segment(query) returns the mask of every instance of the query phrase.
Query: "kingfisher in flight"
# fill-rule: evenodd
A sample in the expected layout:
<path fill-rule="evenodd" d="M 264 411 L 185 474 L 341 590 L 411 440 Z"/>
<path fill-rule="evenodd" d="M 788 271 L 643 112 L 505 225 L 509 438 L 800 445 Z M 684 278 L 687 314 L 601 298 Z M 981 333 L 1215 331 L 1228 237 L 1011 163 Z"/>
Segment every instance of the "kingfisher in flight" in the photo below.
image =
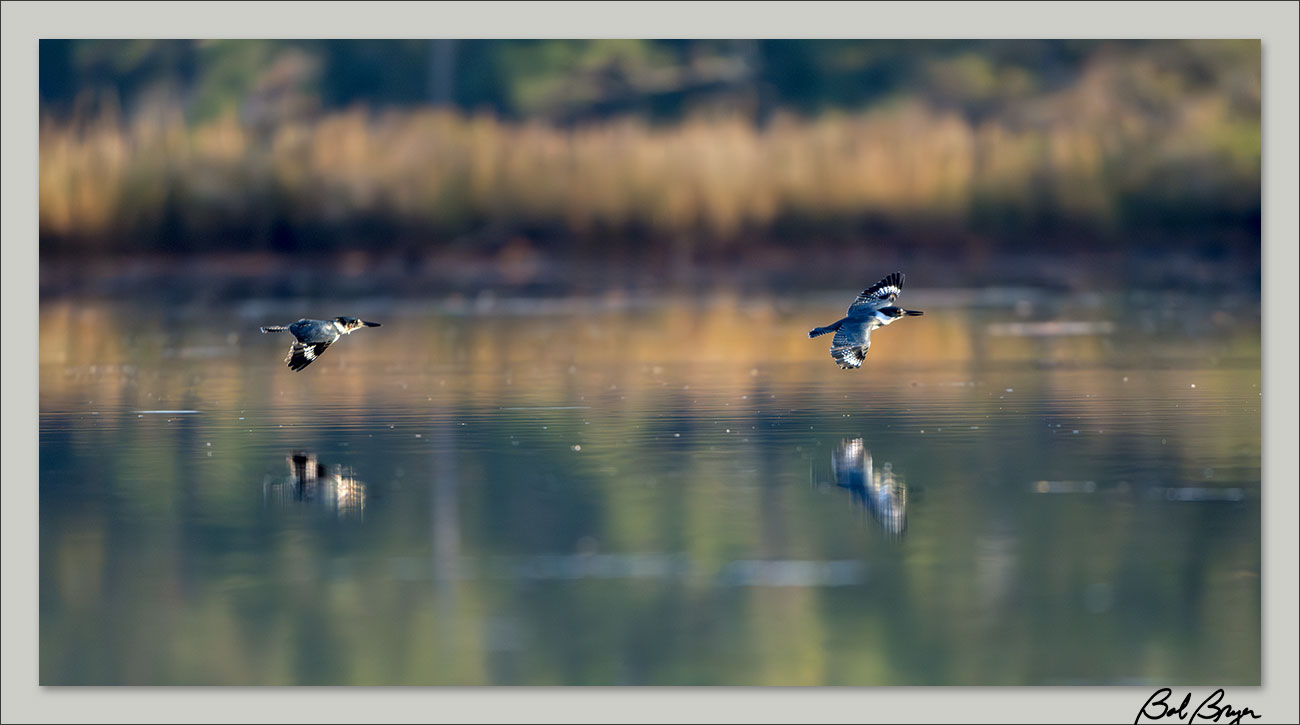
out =
<path fill-rule="evenodd" d="M 264 326 L 260 328 L 263 333 L 288 331 L 296 338 L 285 360 L 288 367 L 295 372 L 300 371 L 317 359 L 327 348 L 342 336 L 364 327 L 380 327 L 380 323 L 366 321 L 353 317 L 342 316 L 329 320 L 301 319 L 289 325 Z"/>
<path fill-rule="evenodd" d="M 905 316 L 919 316 L 925 313 L 918 310 L 906 310 L 894 304 L 902 289 L 904 276 L 900 271 L 891 274 L 864 290 L 849 307 L 845 317 L 827 326 L 813 329 L 807 334 L 812 338 L 835 332 L 830 349 L 831 356 L 842 369 L 856 369 L 861 367 L 870 346 L 870 334 L 876 328 L 887 325 Z"/>

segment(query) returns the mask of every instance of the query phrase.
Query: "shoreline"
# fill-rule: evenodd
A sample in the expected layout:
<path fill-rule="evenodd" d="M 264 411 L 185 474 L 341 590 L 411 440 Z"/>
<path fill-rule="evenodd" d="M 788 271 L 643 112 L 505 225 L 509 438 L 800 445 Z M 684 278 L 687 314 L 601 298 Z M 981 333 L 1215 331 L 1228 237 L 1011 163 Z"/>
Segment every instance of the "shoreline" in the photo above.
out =
<path fill-rule="evenodd" d="M 1211 259 L 1193 250 L 1138 248 L 1098 251 L 988 253 L 983 250 L 959 250 L 948 254 L 865 243 L 860 247 L 817 247 L 805 250 L 764 248 L 717 254 L 651 252 L 600 258 L 548 252 L 524 245 L 509 245 L 495 254 L 444 251 L 434 254 L 323 252 L 313 255 L 240 252 L 163 255 L 141 254 L 94 257 L 46 256 L 39 262 L 40 298 L 112 298 L 121 296 L 183 300 L 310 297 L 331 298 L 390 297 L 400 299 L 481 295 L 546 297 L 615 292 L 635 294 L 700 293 L 710 290 L 811 292 L 860 286 L 895 269 L 904 271 L 912 288 L 1034 287 L 1062 291 L 1120 291 L 1124 289 L 1260 293 L 1261 256 L 1236 248 Z"/>

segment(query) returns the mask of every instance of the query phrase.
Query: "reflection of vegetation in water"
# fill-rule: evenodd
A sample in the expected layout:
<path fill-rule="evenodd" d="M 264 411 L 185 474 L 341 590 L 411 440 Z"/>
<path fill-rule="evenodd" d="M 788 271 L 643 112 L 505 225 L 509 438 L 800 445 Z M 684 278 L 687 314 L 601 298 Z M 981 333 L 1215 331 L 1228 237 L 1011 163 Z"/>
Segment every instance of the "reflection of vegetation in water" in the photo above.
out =
<path fill-rule="evenodd" d="M 139 388 L 140 376 L 149 376 L 148 392 L 162 399 L 179 400 L 189 388 L 189 379 L 175 372 L 201 365 L 221 388 L 210 391 L 228 399 L 269 396 L 284 383 L 316 400 L 325 395 L 345 406 L 403 400 L 403 391 L 388 384 L 378 370 L 410 375 L 417 371 L 464 366 L 466 373 L 456 384 L 472 399 L 523 397 L 537 405 L 573 405 L 575 395 L 600 400 L 616 384 L 633 404 L 670 391 L 644 386 L 697 367 L 708 368 L 711 383 L 746 389 L 773 374 L 774 366 L 818 360 L 825 350 L 807 339 L 808 321 L 842 307 L 836 299 L 791 307 L 775 297 L 723 295 L 706 300 L 674 298 L 644 309 L 626 309 L 595 303 L 549 314 L 432 314 L 397 320 L 397 329 L 419 331 L 374 338 L 314 365 L 367 374 L 332 375 L 328 391 L 314 385 L 319 375 L 288 382 L 274 364 L 261 375 L 242 375 L 248 350 L 274 361 L 280 347 L 257 332 L 257 321 L 231 325 L 225 337 L 214 340 L 205 326 L 170 326 L 161 310 L 76 300 L 50 302 L 41 307 L 40 362 L 63 366 L 64 374 L 41 379 L 42 392 L 58 397 L 87 385 L 100 405 L 157 408 Z M 1239 301 L 1236 316 L 1216 322 L 1215 301 L 1170 297 L 1163 307 L 1131 308 L 1119 297 L 1102 307 L 1061 308 L 1057 315 L 1107 319 L 1109 328 L 1097 324 L 1086 334 L 1036 337 L 987 334 L 991 324 L 1003 324 L 1010 312 L 1002 309 L 946 308 L 926 316 L 924 324 L 885 330 L 890 342 L 870 351 L 865 372 L 898 376 L 901 366 L 913 371 L 950 369 L 969 377 L 1027 365 L 1095 376 L 1100 390 L 1120 381 L 1105 368 L 1175 365 L 1187 360 L 1259 368 L 1258 298 L 1252 311 Z M 844 375 L 817 376 L 805 382 L 837 392 L 861 387 Z M 1105 397 L 1069 399 L 1070 407 L 1107 406 Z M 1162 320 L 1196 319 L 1191 334 Z M 895 396 L 909 389 L 905 374 L 892 388 Z M 1106 318 L 1123 310 L 1122 325 Z M 1147 316 L 1160 325 L 1145 326 Z"/>
<path fill-rule="evenodd" d="M 478 404 L 541 406 L 600 405 L 615 401 L 631 410 L 707 411 L 717 402 L 682 389 L 682 384 L 707 385 L 750 397 L 727 402 L 732 409 L 760 411 L 767 405 L 792 405 L 784 396 L 771 400 L 765 386 L 796 387 L 802 406 L 838 404 L 868 385 L 879 404 L 903 407 L 918 397 L 960 404 L 974 420 L 1006 410 L 1025 394 L 1051 400 L 1050 423 L 1067 425 L 1056 434 L 1068 435 L 1081 419 L 1137 416 L 1120 401 L 1131 394 L 1153 399 L 1196 383 L 1195 373 L 1178 369 L 1190 361 L 1228 366 L 1244 375 L 1259 376 L 1260 343 L 1258 323 L 1246 324 L 1246 312 L 1220 325 L 1202 301 L 1170 298 L 1170 305 L 1200 321 L 1195 337 L 1167 327 L 1145 328 L 1142 315 L 1164 316 L 1160 309 L 1127 310 L 1123 323 L 1108 333 L 1037 338 L 987 335 L 987 328 L 1007 318 L 1004 310 L 937 309 L 920 325 L 883 331 L 892 339 L 870 352 L 866 368 L 871 381 L 811 373 L 796 364 L 819 360 L 823 350 L 806 339 L 807 321 L 826 311 L 821 305 L 782 309 L 775 299 L 752 295 L 716 298 L 705 304 L 681 298 L 647 310 L 585 309 L 553 315 L 434 315 L 394 320 L 395 329 L 417 329 L 420 334 L 377 337 L 313 366 L 314 377 L 293 381 L 274 363 L 250 375 L 247 358 L 276 361 L 281 350 L 249 321 L 248 331 L 214 343 L 204 326 L 172 326 L 155 310 L 71 301 L 45 304 L 41 309 L 40 358 L 43 365 L 58 365 L 62 373 L 41 375 L 43 401 L 85 398 L 89 409 L 199 408 L 223 401 L 267 401 L 270 421 L 290 426 L 302 420 L 294 399 L 326 401 L 337 408 L 337 422 L 361 422 L 350 411 L 409 403 L 409 393 L 392 379 L 429 380 L 431 403 L 471 407 Z M 1219 403 L 1202 390 L 1184 401 L 1169 426 L 1189 431 Z M 1258 428 L 1232 428 L 1200 444 L 1223 453 L 1258 444 Z M 998 376 L 1019 392 L 923 382 L 926 371 L 946 371 L 955 384 Z M 618 444 L 619 431 L 593 427 L 588 434 L 597 443 Z M 1027 367 L 1047 370 L 1033 377 L 1042 388 L 1023 388 L 1015 379 Z M 1122 449 L 1123 442 L 1102 435 L 1082 445 Z M 1167 368 L 1162 374 L 1126 376 L 1126 369 Z M 1060 314 L 1097 317 L 1098 310 L 1066 308 Z M 1179 453 L 1165 446 L 1172 467 L 1182 469 Z M 195 373 L 209 381 L 196 391 Z M 649 417 L 642 423 L 657 428 L 664 423 Z"/>
<path fill-rule="evenodd" d="M 832 455 L 832 468 L 836 485 L 848 489 L 857 503 L 878 522 L 889 535 L 901 536 L 906 526 L 907 506 L 907 486 L 893 473 L 892 464 L 887 462 L 876 469 L 870 452 L 865 446 L 862 437 L 842 440 Z"/>
<path fill-rule="evenodd" d="M 1102 335 L 978 340 L 1006 310 L 935 309 L 933 327 L 898 330 L 866 378 L 826 375 L 819 349 L 807 349 L 804 318 L 822 305 L 781 307 L 753 298 L 715 304 L 548 315 L 397 315 L 394 324 L 420 333 L 347 351 L 306 380 L 275 365 L 277 346 L 255 331 L 214 342 L 203 328 L 152 308 L 51 301 L 41 313 L 42 681 L 290 683 L 1008 684 L 1159 679 L 1258 681 L 1258 326 L 1132 334 L 1130 317 Z M 525 555 L 585 556 L 682 557 L 699 573 L 725 572 L 736 561 L 864 561 L 862 584 L 842 587 L 717 586 L 717 576 L 565 581 L 483 576 L 495 562 Z M 815 496 L 802 484 L 840 440 L 858 436 L 869 416 L 872 446 L 927 491 L 925 510 L 908 518 L 905 547 L 862 546 L 870 527 L 826 526 L 846 496 Z M 366 526 L 340 527 L 313 517 L 267 516 L 258 485 L 269 467 L 296 447 L 335 452 L 384 496 L 366 500 Z M 1030 482 L 1073 479 L 1082 461 L 1090 481 L 1231 486 L 1252 494 L 1243 501 L 1204 502 L 1039 495 Z M 143 409 L 196 409 L 196 415 L 133 417 Z M 501 338 L 521 341 L 517 350 L 492 349 Z"/>

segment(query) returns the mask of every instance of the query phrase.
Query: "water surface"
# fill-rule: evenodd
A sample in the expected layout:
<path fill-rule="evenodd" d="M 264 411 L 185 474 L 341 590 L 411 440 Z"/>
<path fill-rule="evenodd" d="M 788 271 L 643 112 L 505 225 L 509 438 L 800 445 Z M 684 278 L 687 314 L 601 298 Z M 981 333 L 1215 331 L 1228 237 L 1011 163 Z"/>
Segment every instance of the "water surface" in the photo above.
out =
<path fill-rule="evenodd" d="M 1010 290 L 908 290 L 906 304 L 928 313 L 877 332 L 863 370 L 842 372 L 806 330 L 839 317 L 846 296 L 742 295 L 349 301 L 249 300 L 172 308 L 146 301 L 43 300 L 40 333 L 40 679 L 42 684 L 352 684 L 703 685 L 1258 684 L 1260 680 L 1260 346 L 1258 299 L 1208 301 L 1163 292 L 1087 295 Z M 257 326 L 339 313 L 384 323 L 341 340 L 301 374 L 283 366 L 288 336 L 258 334 Z"/>

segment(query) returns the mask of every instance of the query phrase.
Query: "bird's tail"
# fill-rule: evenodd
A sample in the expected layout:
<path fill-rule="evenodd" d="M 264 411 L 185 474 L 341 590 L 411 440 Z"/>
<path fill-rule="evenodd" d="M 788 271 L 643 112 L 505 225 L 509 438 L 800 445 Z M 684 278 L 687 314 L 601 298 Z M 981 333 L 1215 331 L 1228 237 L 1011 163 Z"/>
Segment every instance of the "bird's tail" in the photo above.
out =
<path fill-rule="evenodd" d="M 828 326 L 815 328 L 808 333 L 809 338 L 815 338 L 819 336 L 833 332 L 839 329 L 841 323 L 838 321 Z"/>
<path fill-rule="evenodd" d="M 287 331 L 289 327 L 281 325 L 275 325 L 271 326 L 262 326 L 260 329 L 262 333 L 276 332 Z"/>

